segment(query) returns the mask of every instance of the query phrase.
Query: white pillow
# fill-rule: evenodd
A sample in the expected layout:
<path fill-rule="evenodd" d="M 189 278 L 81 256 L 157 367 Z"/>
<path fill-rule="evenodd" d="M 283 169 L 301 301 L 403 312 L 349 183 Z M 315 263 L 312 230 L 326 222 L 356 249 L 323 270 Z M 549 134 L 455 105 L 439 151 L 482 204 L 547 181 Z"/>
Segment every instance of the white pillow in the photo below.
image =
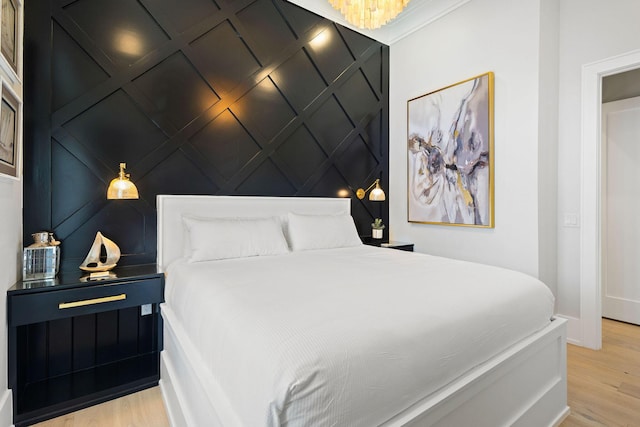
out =
<path fill-rule="evenodd" d="M 288 236 L 292 251 L 297 251 L 313 249 L 324 249 L 357 246 L 362 244 L 357 232 L 353 219 L 350 215 L 305 215 L 290 213 L 288 215 Z"/>
<path fill-rule="evenodd" d="M 182 217 L 189 243 L 189 248 L 186 256 L 189 262 L 193 262 L 245 257 L 271 255 L 279 255 L 288 253 L 288 247 L 283 233 L 281 221 L 276 217 L 262 218 L 204 218 Z"/>

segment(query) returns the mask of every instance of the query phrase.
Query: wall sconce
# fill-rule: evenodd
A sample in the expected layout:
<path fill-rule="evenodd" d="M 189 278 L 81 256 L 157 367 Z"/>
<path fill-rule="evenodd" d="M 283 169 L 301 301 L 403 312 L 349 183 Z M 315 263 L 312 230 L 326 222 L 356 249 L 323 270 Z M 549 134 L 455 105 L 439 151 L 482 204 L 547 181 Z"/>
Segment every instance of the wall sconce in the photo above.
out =
<path fill-rule="evenodd" d="M 138 191 L 135 185 L 129 179 L 130 175 L 125 173 L 126 163 L 120 163 L 120 169 L 119 176 L 111 181 L 107 190 L 107 199 L 138 199 L 139 197 Z"/>
<path fill-rule="evenodd" d="M 376 181 L 369 186 L 366 190 L 359 188 L 356 191 L 356 196 L 360 199 L 364 199 L 367 191 L 371 190 L 369 196 L 369 200 L 374 201 L 386 201 L 386 196 L 384 192 L 379 183 L 380 179 L 376 179 Z"/>

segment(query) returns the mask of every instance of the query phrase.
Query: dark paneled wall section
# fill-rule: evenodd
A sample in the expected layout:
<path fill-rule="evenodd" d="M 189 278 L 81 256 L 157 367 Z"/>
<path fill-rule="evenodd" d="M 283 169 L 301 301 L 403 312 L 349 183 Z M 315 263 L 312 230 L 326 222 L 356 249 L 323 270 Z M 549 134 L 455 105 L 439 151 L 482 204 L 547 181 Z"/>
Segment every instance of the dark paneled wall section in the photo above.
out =
<path fill-rule="evenodd" d="M 156 255 L 156 194 L 272 195 L 277 196 L 336 196 L 345 189 L 352 198 L 352 209 L 361 234 L 368 235 L 371 217 L 388 218 L 388 204 L 356 200 L 354 191 L 379 177 L 388 184 L 388 47 L 282 0 L 40 0 L 25 2 L 25 242 L 30 241 L 29 234 L 42 229 L 54 231 L 62 242 L 63 268 L 76 268 L 85 256 L 98 229 L 118 243 L 124 255 L 121 264 L 154 263 Z M 117 173 L 119 162 L 125 162 L 142 195 L 138 201 L 106 201 L 106 185 Z"/>

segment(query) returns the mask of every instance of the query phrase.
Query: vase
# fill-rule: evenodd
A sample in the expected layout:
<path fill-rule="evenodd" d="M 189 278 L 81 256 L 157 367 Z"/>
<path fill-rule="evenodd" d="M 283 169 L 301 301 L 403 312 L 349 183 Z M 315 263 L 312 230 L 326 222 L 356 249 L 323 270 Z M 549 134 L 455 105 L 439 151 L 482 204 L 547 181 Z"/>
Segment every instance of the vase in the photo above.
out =
<path fill-rule="evenodd" d="M 383 237 L 383 229 L 378 229 L 372 228 L 372 238 L 377 239 L 382 239 Z"/>

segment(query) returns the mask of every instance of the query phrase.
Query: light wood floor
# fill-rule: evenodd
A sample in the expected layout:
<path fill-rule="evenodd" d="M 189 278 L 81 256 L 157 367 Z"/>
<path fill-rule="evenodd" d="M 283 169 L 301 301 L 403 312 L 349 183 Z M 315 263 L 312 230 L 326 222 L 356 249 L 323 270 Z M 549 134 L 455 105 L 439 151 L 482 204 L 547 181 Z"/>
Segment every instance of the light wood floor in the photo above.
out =
<path fill-rule="evenodd" d="M 640 327 L 619 322 L 603 319 L 603 348 L 599 351 L 593 351 L 568 344 L 568 398 L 571 413 L 560 427 L 585 427 L 589 426 L 626 427 L 640 427 Z M 159 388 L 155 387 L 147 390 L 38 424 L 39 427 L 164 427 L 169 425 Z"/>
<path fill-rule="evenodd" d="M 163 403 L 160 387 L 148 389 L 91 407 L 40 423 L 34 425 L 40 427 L 167 427 L 169 423 Z"/>
<path fill-rule="evenodd" d="M 560 427 L 604 426 L 611 427 L 617 426 L 634 427 L 640 426 L 640 327 L 603 318 L 603 350 L 595 351 L 571 345 L 568 346 L 568 402 L 571 409 L 571 413 Z"/>

